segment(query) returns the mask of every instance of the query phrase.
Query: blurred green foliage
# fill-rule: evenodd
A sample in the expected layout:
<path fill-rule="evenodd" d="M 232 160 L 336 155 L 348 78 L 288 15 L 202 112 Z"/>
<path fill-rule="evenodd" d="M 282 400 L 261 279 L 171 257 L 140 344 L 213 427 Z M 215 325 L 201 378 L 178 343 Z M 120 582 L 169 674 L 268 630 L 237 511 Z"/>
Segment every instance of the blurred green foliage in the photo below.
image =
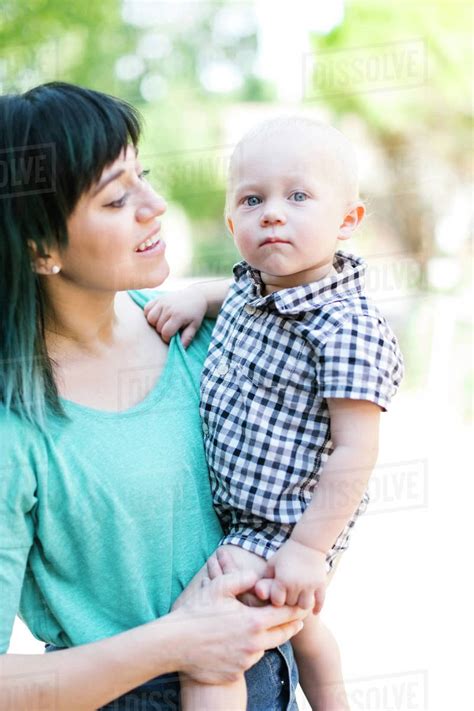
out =
<path fill-rule="evenodd" d="M 53 78 L 71 81 L 127 98 L 141 109 L 147 122 L 141 153 L 152 169 L 151 181 L 172 201 L 183 207 L 191 222 L 195 256 L 193 270 L 201 272 L 225 272 L 237 256 L 230 240 L 224 238 L 223 212 L 225 176 L 226 111 L 238 102 L 275 102 L 275 87 L 254 74 L 259 39 L 252 2 L 238 3 L 228 0 L 179 3 L 141 0 L 77 0 L 71 4 L 56 0 L 3 0 L 0 21 L 0 81 L 3 91 L 16 91 Z M 306 105 L 318 104 L 328 109 L 336 124 L 353 116 L 365 125 L 369 139 L 382 154 L 388 182 L 383 194 L 377 193 L 377 177 L 370 203 L 373 231 L 366 236 L 375 243 L 381 233 L 395 233 L 401 249 L 416 255 L 423 267 L 437 248 L 434 242 L 435 225 L 441 211 L 438 200 L 427 195 L 426 183 L 433 170 L 453 174 L 456 183 L 465 182 L 472 167 L 464 149 L 471 143 L 470 106 L 471 59 L 469 37 L 473 7 L 467 3 L 436 0 L 405 3 L 367 1 L 346 3 L 344 21 L 327 34 L 312 34 L 315 62 L 333 52 L 368 51 L 373 46 L 417 40 L 425 53 L 426 73 L 417 85 L 374 91 L 355 85 L 307 99 Z M 221 92 L 210 91 L 202 77 L 206 65 L 222 62 L 237 69 L 242 81 Z"/>
<path fill-rule="evenodd" d="M 431 355 L 426 344 L 438 342 L 446 326 L 437 313 L 436 297 L 422 298 L 433 285 L 428 276 L 430 262 L 436 254 L 451 262 L 469 257 L 468 218 L 459 213 L 469 199 L 472 176 L 472 66 L 471 37 L 473 5 L 455 0 L 420 0 L 410 2 L 346 1 L 343 21 L 326 34 L 312 32 L 312 55 L 301 55 L 301 76 L 294 76 L 295 83 L 306 82 L 306 97 L 300 108 L 322 110 L 333 123 L 360 136 L 365 155 L 378 156 L 366 179 L 364 199 L 368 196 L 369 218 L 363 226 L 361 244 L 367 255 L 388 254 L 389 264 L 371 260 L 380 279 L 407 257 L 419 266 L 419 284 L 415 292 L 401 270 L 392 290 L 393 319 L 407 358 L 406 388 L 425 388 Z M 2 93 L 25 90 L 39 83 L 57 79 L 74 82 L 117 95 L 135 104 L 145 116 L 145 130 L 140 153 L 144 166 L 151 169 L 151 181 L 170 202 L 177 204 L 188 216 L 193 247 L 191 275 L 228 274 L 239 256 L 225 228 L 223 217 L 229 117 L 235 122 L 236 110 L 261 104 L 292 111 L 299 108 L 278 105 L 277 86 L 255 74 L 259 37 L 254 3 L 229 0 L 189 2 L 150 0 L 74 0 L 2 0 L 0 19 L 0 84 Z M 418 81 L 394 84 L 367 81 L 371 59 L 395 57 L 400 63 L 413 42 L 422 54 Z M 460 282 L 455 279 L 445 289 L 446 298 L 453 298 L 454 339 L 452 356 L 467 364 L 471 347 L 467 318 L 455 315 Z M 467 417 L 472 406 L 473 379 L 462 364 L 453 387 Z M 318 71 L 339 64 L 345 69 L 357 59 L 360 71 L 348 82 L 330 79 L 317 85 Z M 236 71 L 240 81 L 232 81 L 232 73 L 221 82 L 221 91 L 212 91 L 205 79 L 206 69 L 216 63 Z M 444 241 L 436 237 L 443 220 L 446 224 Z"/>

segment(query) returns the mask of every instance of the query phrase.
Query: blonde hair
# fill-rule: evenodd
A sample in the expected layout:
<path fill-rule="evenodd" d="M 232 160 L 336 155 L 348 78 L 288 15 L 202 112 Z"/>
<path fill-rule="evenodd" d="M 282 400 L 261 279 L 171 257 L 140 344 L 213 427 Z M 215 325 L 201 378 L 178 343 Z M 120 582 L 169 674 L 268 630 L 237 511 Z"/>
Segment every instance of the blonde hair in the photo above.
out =
<path fill-rule="evenodd" d="M 338 172 L 343 182 L 349 201 L 359 199 L 358 172 L 356 155 L 353 145 L 345 135 L 337 129 L 330 125 L 304 116 L 291 115 L 277 117 L 266 120 L 250 129 L 237 143 L 231 155 L 229 163 L 225 207 L 225 217 L 229 215 L 229 198 L 232 189 L 233 179 L 243 147 L 250 142 L 272 138 L 289 129 L 304 131 L 310 131 L 322 140 L 321 145 L 336 162 Z"/>

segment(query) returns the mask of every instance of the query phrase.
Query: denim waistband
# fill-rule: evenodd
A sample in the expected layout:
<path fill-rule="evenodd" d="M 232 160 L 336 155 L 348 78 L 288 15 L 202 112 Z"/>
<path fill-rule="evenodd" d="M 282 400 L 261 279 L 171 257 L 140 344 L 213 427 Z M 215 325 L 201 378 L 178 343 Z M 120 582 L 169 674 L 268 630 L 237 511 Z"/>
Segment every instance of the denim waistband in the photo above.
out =
<path fill-rule="evenodd" d="M 298 683 L 298 673 L 291 644 L 287 643 L 280 647 L 267 651 L 263 658 L 246 673 L 248 692 L 248 711 L 298 711 L 295 694 Z M 152 679 L 102 707 L 99 711 L 181 711 L 178 674 L 166 674 Z M 62 649 L 50 644 L 46 644 L 45 652 L 53 652 Z"/>

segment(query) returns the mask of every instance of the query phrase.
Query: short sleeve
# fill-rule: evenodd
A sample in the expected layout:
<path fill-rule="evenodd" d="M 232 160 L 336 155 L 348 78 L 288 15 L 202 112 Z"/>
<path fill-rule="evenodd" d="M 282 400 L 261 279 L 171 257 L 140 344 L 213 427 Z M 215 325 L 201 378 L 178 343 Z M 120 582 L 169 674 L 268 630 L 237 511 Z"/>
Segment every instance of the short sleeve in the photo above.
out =
<path fill-rule="evenodd" d="M 318 394 L 325 398 L 343 398 L 372 401 L 383 409 L 387 409 L 400 384 L 403 374 L 403 360 L 396 338 L 387 323 L 382 317 L 359 315 L 352 315 L 344 320 L 343 324 L 332 334 L 324 344 L 318 357 L 317 372 Z"/>
<path fill-rule="evenodd" d="M 5 653 L 8 648 L 14 620 L 19 608 L 21 594 L 28 558 L 34 535 L 33 512 L 36 502 L 36 480 L 30 464 L 22 452 L 20 438 L 13 433 L 10 427 L 4 427 L 0 412 L 0 654 Z"/>

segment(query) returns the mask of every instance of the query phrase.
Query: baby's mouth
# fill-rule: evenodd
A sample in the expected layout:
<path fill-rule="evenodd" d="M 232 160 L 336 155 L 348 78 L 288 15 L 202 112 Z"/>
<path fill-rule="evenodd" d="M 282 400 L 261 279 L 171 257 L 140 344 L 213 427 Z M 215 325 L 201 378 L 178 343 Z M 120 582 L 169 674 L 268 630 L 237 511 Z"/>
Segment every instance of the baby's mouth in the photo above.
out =
<path fill-rule="evenodd" d="M 263 246 L 269 244 L 284 243 L 289 244 L 290 242 L 289 241 L 279 237 L 268 237 L 262 242 L 260 246 Z"/>

